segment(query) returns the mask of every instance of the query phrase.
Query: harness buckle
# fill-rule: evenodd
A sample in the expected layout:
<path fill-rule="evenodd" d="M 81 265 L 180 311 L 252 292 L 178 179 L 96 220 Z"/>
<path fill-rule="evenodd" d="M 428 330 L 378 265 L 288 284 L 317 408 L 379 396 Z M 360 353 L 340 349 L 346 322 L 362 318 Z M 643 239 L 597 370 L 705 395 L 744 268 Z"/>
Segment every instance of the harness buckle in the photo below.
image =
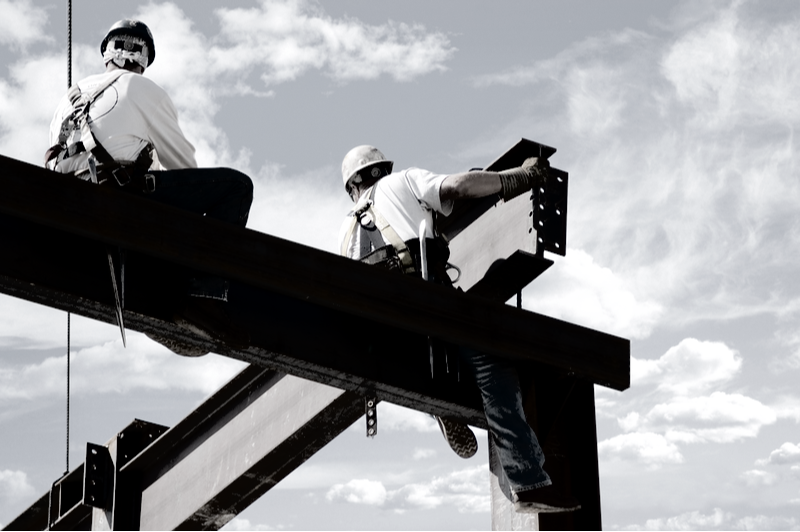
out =
<path fill-rule="evenodd" d="M 144 175 L 144 191 L 147 193 L 151 193 L 155 191 L 156 187 L 156 177 L 152 174 L 149 173 Z"/>
<path fill-rule="evenodd" d="M 125 186 L 131 182 L 131 177 L 125 166 L 121 166 L 111 171 L 111 172 L 117 183 L 121 187 Z"/>

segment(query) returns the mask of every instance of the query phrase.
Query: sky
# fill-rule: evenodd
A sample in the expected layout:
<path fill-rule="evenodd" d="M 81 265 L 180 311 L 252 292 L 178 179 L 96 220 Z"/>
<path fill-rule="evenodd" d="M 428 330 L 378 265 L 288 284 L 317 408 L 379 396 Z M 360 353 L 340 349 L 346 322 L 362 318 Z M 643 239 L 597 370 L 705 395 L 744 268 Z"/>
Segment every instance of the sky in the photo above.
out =
<path fill-rule="evenodd" d="M 558 148 L 550 162 L 570 174 L 567 254 L 523 292 L 524 308 L 631 339 L 631 387 L 623 393 L 595 386 L 603 525 L 607 529 L 800 529 L 800 280 L 800 186 L 794 130 L 800 123 L 800 5 L 791 1 L 497 1 L 493 2 L 193 0 L 148 3 L 85 0 L 74 5 L 74 80 L 102 70 L 99 44 L 110 24 L 123 17 L 141 18 L 153 29 L 158 57 L 146 74 L 170 93 L 201 166 L 232 166 L 252 176 L 256 188 L 250 228 L 335 253 L 337 229 L 349 206 L 338 172 L 343 155 L 355 145 L 375 144 L 400 168 L 415 166 L 446 174 L 486 165 L 522 137 Z M 486 434 L 477 430 L 480 452 L 468 461 L 455 457 L 425 414 L 381 403 L 379 437 L 368 440 L 359 421 L 226 526 L 226 530 L 327 529 L 491 529 Z M 131 330 L 124 350 L 116 327 L 73 316 L 71 323 L 72 394 L 69 457 L 72 468 L 82 462 L 86 442 L 104 443 L 135 418 L 173 426 L 244 366 L 214 354 L 197 359 L 181 358 Z M 66 314 L 0 295 L 0 524 L 6 524 L 48 489 L 66 468 Z M 67 85 L 65 1 L 0 0 L 0 154 L 40 164 L 52 114 Z"/>

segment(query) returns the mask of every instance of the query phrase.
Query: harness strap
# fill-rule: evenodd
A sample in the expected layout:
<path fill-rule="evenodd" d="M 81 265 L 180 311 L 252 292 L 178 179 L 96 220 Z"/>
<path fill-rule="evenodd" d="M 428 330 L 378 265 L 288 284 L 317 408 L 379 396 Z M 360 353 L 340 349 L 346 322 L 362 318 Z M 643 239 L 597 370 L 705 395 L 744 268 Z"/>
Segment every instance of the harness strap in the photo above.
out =
<path fill-rule="evenodd" d="M 114 159 L 95 137 L 89 124 L 89 108 L 101 94 L 124 74 L 129 72 L 121 69 L 114 72 L 105 82 L 101 84 L 87 97 L 82 93 L 78 84 L 74 84 L 69 90 L 67 97 L 73 107 L 73 112 L 67 117 L 62 125 L 59 137 L 59 144 L 48 149 L 45 155 L 45 166 L 53 159 L 57 159 L 64 150 L 70 133 L 65 125 L 69 121 L 75 121 L 81 133 L 81 143 L 85 151 L 90 152 L 100 164 L 109 165 L 113 163 Z M 75 151 L 71 150 L 70 155 L 74 155 Z"/>
<path fill-rule="evenodd" d="M 352 213 L 352 220 L 341 246 L 341 254 L 347 257 L 347 251 L 356 225 L 363 214 L 367 213 L 371 215 L 376 227 L 384 239 L 394 248 L 402 266 L 403 273 L 412 274 L 416 272 L 416 269 L 413 257 L 406 244 L 375 207 L 373 200 L 377 185 L 373 185 L 366 193 L 367 200 L 357 204 Z M 374 243 L 370 235 L 370 240 Z"/>

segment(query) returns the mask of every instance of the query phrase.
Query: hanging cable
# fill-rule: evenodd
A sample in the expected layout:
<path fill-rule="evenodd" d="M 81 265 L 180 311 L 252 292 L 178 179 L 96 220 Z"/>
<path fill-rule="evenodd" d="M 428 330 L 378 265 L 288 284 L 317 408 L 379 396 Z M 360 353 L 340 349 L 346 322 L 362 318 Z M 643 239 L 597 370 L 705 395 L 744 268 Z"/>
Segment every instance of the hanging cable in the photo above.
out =
<path fill-rule="evenodd" d="M 71 315 L 68 311 L 67 316 L 67 391 L 66 414 L 66 467 L 65 474 L 69 473 L 69 447 L 70 425 L 70 321 Z"/>
<path fill-rule="evenodd" d="M 71 314 L 67 311 L 67 372 L 66 417 L 66 466 L 65 475 L 69 473 L 69 448 L 70 426 L 70 361 L 71 357 L 70 350 L 70 340 L 71 332 L 70 328 Z M 67 0 L 67 89 L 68 91 L 72 84 L 72 0 Z"/>

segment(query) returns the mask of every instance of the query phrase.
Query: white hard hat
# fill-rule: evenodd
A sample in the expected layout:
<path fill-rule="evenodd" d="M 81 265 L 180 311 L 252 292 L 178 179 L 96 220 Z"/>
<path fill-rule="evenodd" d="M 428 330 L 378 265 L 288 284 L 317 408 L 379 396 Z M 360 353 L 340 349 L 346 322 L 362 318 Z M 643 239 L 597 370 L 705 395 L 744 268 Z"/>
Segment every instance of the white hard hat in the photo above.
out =
<path fill-rule="evenodd" d="M 348 185 L 352 178 L 362 170 L 370 166 L 376 165 L 381 163 L 387 167 L 390 173 L 393 166 L 393 161 L 387 160 L 383 154 L 375 147 L 368 145 L 362 145 L 354 148 L 349 151 L 344 158 L 342 164 L 342 176 L 346 191 L 348 189 Z"/>

